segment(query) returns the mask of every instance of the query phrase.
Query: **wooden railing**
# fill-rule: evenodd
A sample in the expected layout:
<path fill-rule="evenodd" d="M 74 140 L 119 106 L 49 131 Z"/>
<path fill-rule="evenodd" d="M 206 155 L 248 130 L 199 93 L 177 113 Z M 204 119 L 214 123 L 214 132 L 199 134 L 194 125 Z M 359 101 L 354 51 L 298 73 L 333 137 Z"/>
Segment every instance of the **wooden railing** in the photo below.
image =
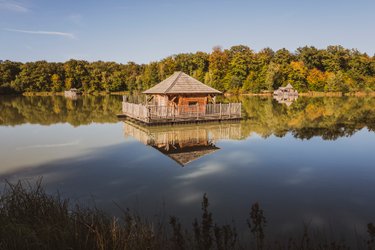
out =
<path fill-rule="evenodd" d="M 200 105 L 172 106 L 163 106 L 149 105 L 137 104 L 131 103 L 124 101 L 122 106 L 124 114 L 130 117 L 147 123 L 158 122 L 170 122 L 202 120 L 221 120 L 236 119 L 241 118 L 241 103 L 215 104 Z"/>

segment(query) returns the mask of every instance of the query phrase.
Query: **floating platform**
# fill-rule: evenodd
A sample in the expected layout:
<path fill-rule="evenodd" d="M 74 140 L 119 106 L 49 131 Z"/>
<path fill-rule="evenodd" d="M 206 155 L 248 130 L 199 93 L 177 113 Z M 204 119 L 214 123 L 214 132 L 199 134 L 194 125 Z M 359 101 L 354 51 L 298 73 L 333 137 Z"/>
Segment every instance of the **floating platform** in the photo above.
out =
<path fill-rule="evenodd" d="M 124 118 L 133 120 L 146 125 L 160 125 L 164 124 L 187 123 L 218 122 L 225 121 L 242 120 L 242 111 L 241 103 L 214 104 L 198 105 L 174 106 L 161 106 L 137 104 L 126 102 L 122 102 L 122 114 L 117 114 L 118 118 Z"/>

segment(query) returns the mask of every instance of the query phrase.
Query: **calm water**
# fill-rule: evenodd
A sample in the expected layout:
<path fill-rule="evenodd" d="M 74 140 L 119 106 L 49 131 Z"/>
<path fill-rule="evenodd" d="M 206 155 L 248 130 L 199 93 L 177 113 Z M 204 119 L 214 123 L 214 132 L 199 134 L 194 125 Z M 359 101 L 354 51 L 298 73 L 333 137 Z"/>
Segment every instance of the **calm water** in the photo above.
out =
<path fill-rule="evenodd" d="M 289 106 L 268 98 L 242 98 L 245 119 L 239 123 L 232 123 L 143 128 L 130 123 L 118 121 L 115 115 L 121 108 L 121 97 L 85 97 L 74 101 L 59 97 L 0 97 L 0 180 L 35 179 L 42 176 L 48 192 L 60 191 L 65 196 L 81 202 L 88 202 L 115 214 L 121 213 L 114 203 L 134 209 L 149 216 L 156 214 L 178 215 L 183 221 L 190 221 L 200 213 L 200 203 L 204 193 L 208 194 L 214 216 L 219 222 L 230 222 L 233 218 L 240 229 L 245 227 L 250 204 L 259 201 L 268 220 L 268 230 L 280 234 L 302 229 L 304 223 L 328 229 L 333 225 L 338 235 L 356 231 L 363 232 L 367 223 L 375 220 L 375 98 L 299 98 Z"/>

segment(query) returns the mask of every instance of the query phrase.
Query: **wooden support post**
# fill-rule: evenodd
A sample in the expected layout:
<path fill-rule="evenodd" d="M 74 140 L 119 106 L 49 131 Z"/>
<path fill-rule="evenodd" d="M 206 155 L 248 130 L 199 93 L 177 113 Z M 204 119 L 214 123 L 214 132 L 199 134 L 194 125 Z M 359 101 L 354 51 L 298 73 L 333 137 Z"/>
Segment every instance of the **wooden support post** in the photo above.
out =
<path fill-rule="evenodd" d="M 222 116 L 222 105 L 220 102 L 219 107 L 220 112 L 219 117 L 221 120 Z"/>
<path fill-rule="evenodd" d="M 196 109 L 197 115 L 197 121 L 199 118 L 199 104 L 197 103 L 196 107 L 197 111 Z"/>
<path fill-rule="evenodd" d="M 231 103 L 228 104 L 229 114 L 229 119 L 231 116 Z"/>
<path fill-rule="evenodd" d="M 147 122 L 150 122 L 151 118 L 151 108 L 147 106 L 146 105 L 147 113 L 146 118 L 147 116 Z"/>

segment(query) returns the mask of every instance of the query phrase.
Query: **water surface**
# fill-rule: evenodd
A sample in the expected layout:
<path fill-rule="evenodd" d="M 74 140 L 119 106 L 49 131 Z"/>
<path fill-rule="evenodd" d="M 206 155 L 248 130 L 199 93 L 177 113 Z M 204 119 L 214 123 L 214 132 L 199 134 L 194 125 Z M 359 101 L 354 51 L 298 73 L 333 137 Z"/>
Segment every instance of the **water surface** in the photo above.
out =
<path fill-rule="evenodd" d="M 171 214 L 179 216 L 183 221 L 190 221 L 199 214 L 201 200 L 204 193 L 208 194 L 214 217 L 221 222 L 230 222 L 233 218 L 240 229 L 245 228 L 250 205 L 258 200 L 264 210 L 269 225 L 268 230 L 280 234 L 301 230 L 304 223 L 323 228 L 338 227 L 335 233 L 345 235 L 356 230 L 363 233 L 367 223 L 375 221 L 375 153 L 375 98 L 299 98 L 291 104 L 281 104 L 270 98 L 251 97 L 228 101 L 242 101 L 245 119 L 237 123 L 211 123 L 207 124 L 144 128 L 132 123 L 117 120 L 116 115 L 121 110 L 121 97 L 82 97 L 74 101 L 63 97 L 6 97 L 0 96 L 0 178 L 12 180 L 24 179 L 33 180 L 41 177 L 49 192 L 59 191 L 66 197 L 98 206 L 113 214 L 120 214 L 118 206 L 132 208 L 148 216 L 159 214 Z"/>

